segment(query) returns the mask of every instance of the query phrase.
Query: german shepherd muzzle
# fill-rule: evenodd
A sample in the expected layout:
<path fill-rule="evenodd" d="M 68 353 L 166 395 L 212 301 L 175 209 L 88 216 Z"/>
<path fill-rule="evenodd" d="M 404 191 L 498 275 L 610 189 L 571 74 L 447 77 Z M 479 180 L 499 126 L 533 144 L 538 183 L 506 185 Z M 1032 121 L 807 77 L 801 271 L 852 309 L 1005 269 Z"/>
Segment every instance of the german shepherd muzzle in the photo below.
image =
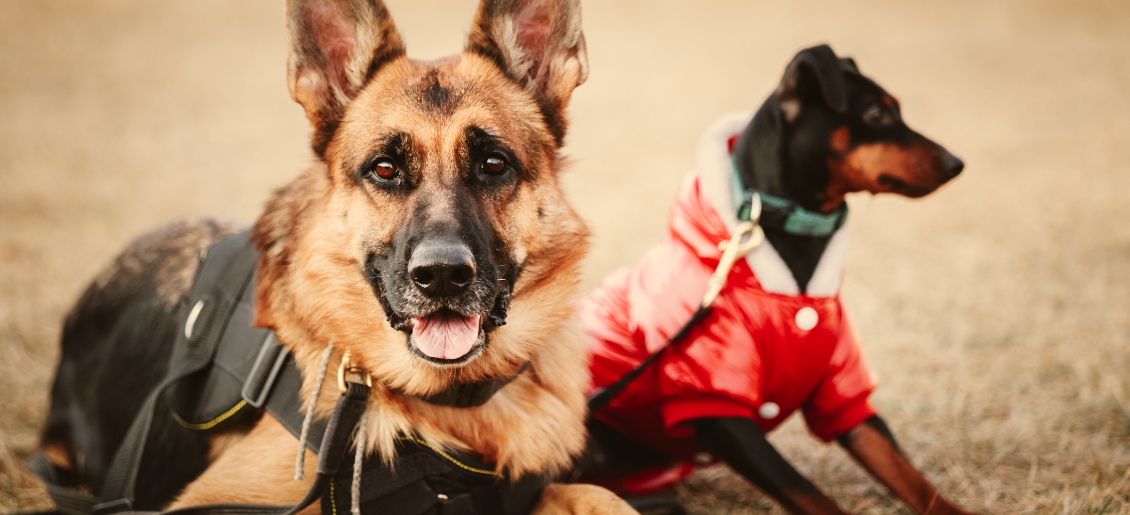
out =
<path fill-rule="evenodd" d="M 380 300 L 392 328 L 406 332 L 408 348 L 420 358 L 439 365 L 462 364 L 479 355 L 488 345 L 490 332 L 505 323 L 512 288 L 519 271 L 519 265 L 509 253 L 505 242 L 486 221 L 487 215 L 475 199 L 498 190 L 514 190 L 519 174 L 510 163 L 514 160 L 491 148 L 491 138 L 484 134 L 470 134 L 471 153 L 480 155 L 470 167 L 482 178 L 469 184 L 457 184 L 444 194 L 424 193 L 414 207 L 411 218 L 395 234 L 390 244 L 377 246 L 366 261 L 366 274 Z M 395 166 L 389 161 L 383 161 L 374 167 L 394 177 L 389 179 L 377 177 L 379 184 L 395 181 Z"/>

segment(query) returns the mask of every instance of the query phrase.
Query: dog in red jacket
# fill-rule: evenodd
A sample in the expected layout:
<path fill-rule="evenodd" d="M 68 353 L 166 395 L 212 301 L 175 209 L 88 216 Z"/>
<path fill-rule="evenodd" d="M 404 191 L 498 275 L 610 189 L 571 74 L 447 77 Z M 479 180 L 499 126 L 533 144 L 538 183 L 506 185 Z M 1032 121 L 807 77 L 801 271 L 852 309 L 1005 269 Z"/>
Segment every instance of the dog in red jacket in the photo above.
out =
<path fill-rule="evenodd" d="M 839 296 L 847 239 L 845 194 L 858 191 L 891 192 L 913 197 L 925 196 L 961 172 L 963 161 L 905 125 L 896 99 L 860 73 L 852 59 L 839 59 L 827 45 L 802 50 L 788 66 L 780 86 L 753 117 L 738 113 L 723 118 L 707 131 L 698 149 L 697 170 L 684 181 L 671 213 L 668 236 L 635 267 L 612 275 L 578 307 L 591 355 L 595 388 L 609 387 L 667 342 L 695 312 L 722 253 L 719 249 L 760 198 L 760 223 L 767 241 L 735 265 L 709 316 L 663 354 L 606 407 L 593 415 L 589 459 L 578 469 L 579 480 L 600 483 L 629 497 L 661 492 L 700 466 L 722 460 L 794 513 L 843 513 L 839 507 L 781 457 L 764 436 L 799 409 L 816 437 L 841 443 L 867 470 L 919 513 L 966 513 L 943 497 L 907 460 L 868 398 L 875 386 Z"/>

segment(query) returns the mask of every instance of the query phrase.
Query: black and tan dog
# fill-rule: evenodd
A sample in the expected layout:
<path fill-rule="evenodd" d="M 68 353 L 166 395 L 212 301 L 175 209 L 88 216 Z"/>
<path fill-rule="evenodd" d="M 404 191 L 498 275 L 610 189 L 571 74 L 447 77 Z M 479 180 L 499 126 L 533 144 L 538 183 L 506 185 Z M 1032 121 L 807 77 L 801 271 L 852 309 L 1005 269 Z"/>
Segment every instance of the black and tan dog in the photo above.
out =
<path fill-rule="evenodd" d="M 588 338 L 595 386 L 606 388 L 666 343 L 699 306 L 709 277 L 723 257 L 719 243 L 727 243 L 760 198 L 760 223 L 767 240 L 733 267 L 727 284 L 706 316 L 595 416 L 589 459 L 576 474 L 582 480 L 605 485 L 625 495 L 645 495 L 666 489 L 698 467 L 722 461 L 768 493 L 791 512 L 807 514 L 843 513 L 842 509 L 793 468 L 764 437 L 795 412 L 802 412 L 810 430 L 823 440 L 838 440 L 859 463 L 920 514 L 965 513 L 942 496 L 907 460 L 869 400 L 875 386 L 839 296 L 847 238 L 845 194 L 852 192 L 893 193 L 914 197 L 926 195 L 959 174 L 964 164 L 939 145 L 910 129 L 902 120 L 897 99 L 862 74 L 851 59 L 839 59 L 827 45 L 802 50 L 789 64 L 780 85 L 754 116 L 738 112 L 719 121 L 702 137 L 696 171 L 684 183 L 672 210 L 668 236 L 633 268 L 613 275 L 580 306 L 580 317 Z"/>
<path fill-rule="evenodd" d="M 482 0 L 462 54 L 430 62 L 410 60 L 381 0 L 291 0 L 286 4 L 291 41 L 288 87 L 311 121 L 316 164 L 274 195 L 251 235 L 259 251 L 254 325 L 272 330 L 292 354 L 304 378 L 303 397 L 310 402 L 324 349 L 334 344 L 330 366 L 336 368 L 344 352 L 374 379 L 363 444 L 369 453 L 389 458 L 405 434 L 437 449 L 448 448 L 478 455 L 513 478 L 563 469 L 584 447 L 586 373 L 582 348 L 567 325 L 589 232 L 564 199 L 558 184 L 559 153 L 566 131 L 565 110 L 574 88 L 586 80 L 587 65 L 578 0 Z M 89 287 L 67 319 L 42 449 L 68 485 L 98 495 L 111 460 L 140 404 L 166 371 L 177 324 L 202 249 L 237 231 L 236 227 L 209 221 L 175 224 L 138 239 Z M 224 502 L 291 504 L 303 497 L 312 479 L 294 480 L 296 439 L 271 416 L 255 416 L 223 433 L 186 431 L 167 416 L 156 418 L 133 509 L 152 509 Z M 603 488 L 551 484 L 543 492 L 537 513 L 632 513 L 628 506 Z M 517 377 L 481 406 L 462 408 L 431 404 L 421 399 L 453 384 Z M 317 405 L 322 417 L 333 407 L 338 388 L 326 387 Z M 307 478 L 313 478 L 316 459 L 307 450 Z"/>

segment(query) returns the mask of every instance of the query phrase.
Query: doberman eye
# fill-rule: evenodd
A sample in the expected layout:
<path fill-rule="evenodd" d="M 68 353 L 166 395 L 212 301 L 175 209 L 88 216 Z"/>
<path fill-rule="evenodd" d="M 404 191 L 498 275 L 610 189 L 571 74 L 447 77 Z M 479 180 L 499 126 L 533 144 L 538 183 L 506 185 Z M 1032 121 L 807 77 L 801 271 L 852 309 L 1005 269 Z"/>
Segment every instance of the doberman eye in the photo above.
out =
<path fill-rule="evenodd" d="M 504 157 L 500 154 L 494 153 L 488 156 L 483 162 L 481 166 L 482 173 L 495 176 L 503 174 L 510 168 L 508 163 Z"/>
<path fill-rule="evenodd" d="M 874 126 L 886 126 L 893 125 L 896 119 L 889 109 L 880 104 L 875 104 L 863 112 L 862 119 L 866 124 Z"/>
<path fill-rule="evenodd" d="M 393 162 L 387 159 L 381 159 L 374 164 L 372 172 L 381 180 L 392 180 L 399 174 L 399 170 Z"/>

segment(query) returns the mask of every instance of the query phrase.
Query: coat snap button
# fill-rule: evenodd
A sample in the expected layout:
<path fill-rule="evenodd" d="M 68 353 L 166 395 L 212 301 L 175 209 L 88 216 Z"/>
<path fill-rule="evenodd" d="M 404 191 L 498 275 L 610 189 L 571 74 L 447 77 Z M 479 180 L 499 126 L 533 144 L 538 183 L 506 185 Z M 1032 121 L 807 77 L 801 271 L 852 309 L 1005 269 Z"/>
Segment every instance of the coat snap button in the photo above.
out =
<path fill-rule="evenodd" d="M 797 312 L 795 318 L 795 322 L 798 328 L 806 331 L 815 327 L 819 320 L 819 316 L 815 309 L 811 307 L 804 307 Z"/>
<path fill-rule="evenodd" d="M 776 418 L 780 413 L 780 409 L 779 405 L 773 402 L 766 402 L 761 405 L 758 411 L 760 417 L 768 420 Z"/>

